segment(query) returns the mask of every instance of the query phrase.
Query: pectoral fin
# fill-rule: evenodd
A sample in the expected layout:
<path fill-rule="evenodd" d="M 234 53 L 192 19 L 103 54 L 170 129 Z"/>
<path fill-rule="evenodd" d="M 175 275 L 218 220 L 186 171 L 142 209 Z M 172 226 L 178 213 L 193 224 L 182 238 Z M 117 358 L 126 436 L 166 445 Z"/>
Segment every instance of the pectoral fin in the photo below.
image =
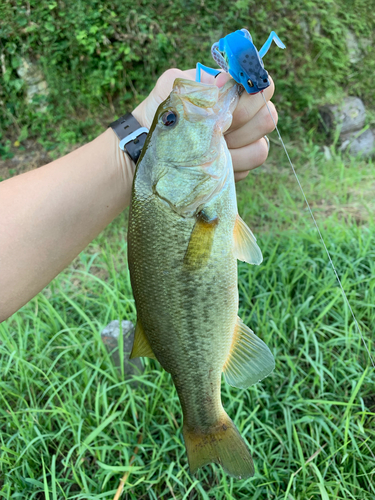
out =
<path fill-rule="evenodd" d="M 139 320 L 137 320 L 135 330 L 135 334 L 133 346 L 132 351 L 130 355 L 130 359 L 138 357 L 148 357 L 156 360 L 157 359 L 154 354 L 151 347 L 149 342 L 145 334 L 142 326 Z"/>
<path fill-rule="evenodd" d="M 235 387 L 242 388 L 246 388 L 258 382 L 269 375 L 273 370 L 275 365 L 274 358 L 271 352 L 264 342 L 260 339 L 238 318 L 235 329 L 231 352 L 224 366 L 224 373 L 227 383 Z"/>
<path fill-rule="evenodd" d="M 186 253 L 184 259 L 184 267 L 189 270 L 198 270 L 206 265 L 211 254 L 212 247 L 215 229 L 218 223 L 218 220 L 217 216 L 213 216 L 209 217 L 202 211 L 198 216 L 192 232 Z"/>
<path fill-rule="evenodd" d="M 234 253 L 237 259 L 246 262 L 250 264 L 259 265 L 263 260 L 262 252 L 256 242 L 256 238 L 255 237 L 250 229 L 237 213 L 237 217 L 234 229 Z"/>

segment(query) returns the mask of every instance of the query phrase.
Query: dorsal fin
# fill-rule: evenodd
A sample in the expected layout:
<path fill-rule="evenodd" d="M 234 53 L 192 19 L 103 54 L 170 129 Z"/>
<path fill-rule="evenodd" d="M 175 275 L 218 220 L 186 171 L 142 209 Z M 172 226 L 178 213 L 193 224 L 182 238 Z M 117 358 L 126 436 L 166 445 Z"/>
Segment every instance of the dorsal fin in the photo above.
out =
<path fill-rule="evenodd" d="M 269 375 L 273 371 L 275 364 L 273 355 L 265 343 L 260 339 L 238 318 L 234 334 L 231 350 L 224 366 L 224 373 L 227 383 L 235 387 L 242 388 L 246 388 L 258 382 Z"/>
<path fill-rule="evenodd" d="M 148 357 L 156 360 L 157 359 L 154 354 L 151 347 L 149 342 L 144 332 L 142 325 L 138 319 L 136 324 L 135 331 L 134 341 L 132 351 L 129 358 L 130 359 L 138 357 Z"/>
<path fill-rule="evenodd" d="M 246 262 L 250 264 L 259 265 L 263 260 L 262 252 L 256 242 L 256 238 L 250 229 L 237 213 L 237 217 L 234 229 L 234 254 L 238 260 Z"/>

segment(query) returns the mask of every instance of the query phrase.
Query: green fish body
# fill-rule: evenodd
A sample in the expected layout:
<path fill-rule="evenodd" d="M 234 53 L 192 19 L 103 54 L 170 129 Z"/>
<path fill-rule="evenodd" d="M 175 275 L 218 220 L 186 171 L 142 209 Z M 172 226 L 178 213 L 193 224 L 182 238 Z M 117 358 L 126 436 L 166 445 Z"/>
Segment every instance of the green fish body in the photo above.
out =
<path fill-rule="evenodd" d="M 137 312 L 136 334 L 131 357 L 148 356 L 157 359 L 165 370 L 171 374 L 181 403 L 184 421 L 183 432 L 191 473 L 211 462 L 219 463 L 228 474 L 242 478 L 252 476 L 254 469 L 250 451 L 221 404 L 221 375 L 223 371 L 228 382 L 237 387 L 247 387 L 268 375 L 274 367 L 273 356 L 265 344 L 238 319 L 237 258 L 258 265 L 262 260 L 262 254 L 251 231 L 238 215 L 232 162 L 222 133 L 229 127 L 238 98 L 237 87 L 232 80 L 222 88 L 177 78 L 170 96 L 159 107 L 135 172 L 130 213 L 128 238 L 129 268 Z"/>

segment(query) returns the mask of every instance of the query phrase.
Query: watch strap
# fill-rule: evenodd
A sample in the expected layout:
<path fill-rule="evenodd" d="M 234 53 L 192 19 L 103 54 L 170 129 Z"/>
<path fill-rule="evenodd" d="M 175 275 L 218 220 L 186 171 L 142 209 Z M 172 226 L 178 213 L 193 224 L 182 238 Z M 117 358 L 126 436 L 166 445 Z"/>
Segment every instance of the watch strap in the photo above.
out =
<path fill-rule="evenodd" d="M 119 147 L 130 156 L 130 157 L 136 164 L 138 160 L 143 148 L 148 133 L 148 129 L 140 125 L 139 123 L 131 113 L 127 113 L 109 125 L 116 134 L 120 141 Z"/>

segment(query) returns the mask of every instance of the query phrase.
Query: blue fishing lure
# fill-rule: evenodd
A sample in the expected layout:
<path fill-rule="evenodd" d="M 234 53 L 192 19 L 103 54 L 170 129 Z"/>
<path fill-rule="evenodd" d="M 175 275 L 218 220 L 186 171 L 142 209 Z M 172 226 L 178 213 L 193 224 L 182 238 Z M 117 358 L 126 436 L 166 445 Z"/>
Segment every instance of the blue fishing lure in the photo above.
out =
<path fill-rule="evenodd" d="M 216 62 L 224 71 L 229 73 L 237 83 L 242 84 L 248 94 L 254 94 L 265 90 L 270 84 L 267 71 L 264 69 L 264 65 L 262 59 L 269 49 L 273 40 L 279 48 L 285 49 L 285 46 L 274 31 L 271 32 L 267 40 L 260 50 L 258 51 L 253 42 L 250 33 L 245 29 L 241 29 L 229 34 L 212 45 L 211 52 L 213 58 Z M 196 81 L 200 82 L 202 70 L 214 76 L 218 75 L 218 70 L 197 63 L 196 70 Z"/>

